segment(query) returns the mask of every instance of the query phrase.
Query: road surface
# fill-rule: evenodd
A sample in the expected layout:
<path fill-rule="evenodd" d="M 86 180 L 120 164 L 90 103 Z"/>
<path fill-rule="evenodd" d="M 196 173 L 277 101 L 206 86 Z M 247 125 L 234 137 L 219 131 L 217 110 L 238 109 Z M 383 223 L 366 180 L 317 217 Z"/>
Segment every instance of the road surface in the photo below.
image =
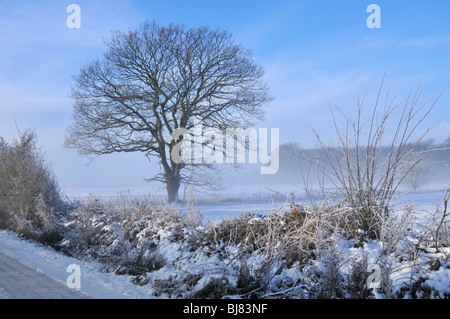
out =
<path fill-rule="evenodd" d="M 29 267 L 0 251 L 0 299 L 80 299 L 89 298 L 89 296 L 83 292 L 68 288 L 64 283 L 56 281 L 38 270 Z"/>

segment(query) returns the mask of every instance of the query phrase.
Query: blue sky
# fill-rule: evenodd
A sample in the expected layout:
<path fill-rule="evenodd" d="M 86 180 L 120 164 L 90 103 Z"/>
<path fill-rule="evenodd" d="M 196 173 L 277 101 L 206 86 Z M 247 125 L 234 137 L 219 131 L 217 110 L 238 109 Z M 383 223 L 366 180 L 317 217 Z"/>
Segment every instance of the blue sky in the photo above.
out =
<path fill-rule="evenodd" d="M 159 167 L 150 163 L 140 154 L 111 155 L 97 158 L 89 166 L 89 160 L 62 146 L 67 128 L 71 124 L 72 102 L 68 96 L 73 77 L 83 65 L 100 56 L 104 52 L 103 39 L 109 37 L 111 31 L 134 29 L 147 19 L 154 19 L 160 24 L 176 23 L 188 26 L 207 26 L 229 30 L 240 43 L 253 50 L 255 61 L 265 68 L 267 81 L 274 99 L 266 109 L 266 120 L 259 126 L 270 128 L 280 128 L 281 143 L 294 141 L 308 147 L 315 144 L 311 126 L 325 136 L 332 135 L 327 98 L 349 112 L 356 107 L 357 93 L 369 89 L 369 97 L 373 97 L 384 73 L 388 67 L 385 88 L 402 98 L 422 83 L 428 83 L 424 93 L 424 99 L 439 91 L 447 89 L 433 112 L 424 124 L 424 128 L 435 127 L 430 136 L 439 140 L 450 136 L 450 118 L 448 109 L 450 100 L 450 42 L 449 1 L 398 1 L 364 0 L 320 1 L 315 0 L 271 1 L 235 0 L 123 1 L 1 0 L 0 5 L 0 135 L 9 140 L 16 135 L 16 127 L 36 130 L 40 143 L 62 186 L 68 193 L 106 191 L 115 192 L 121 189 L 140 190 L 151 189 L 142 179 L 150 176 Z M 66 27 L 67 7 L 72 2 L 81 7 L 81 29 L 70 29 Z M 368 29 L 366 7 L 373 2 L 381 7 L 381 29 Z"/>

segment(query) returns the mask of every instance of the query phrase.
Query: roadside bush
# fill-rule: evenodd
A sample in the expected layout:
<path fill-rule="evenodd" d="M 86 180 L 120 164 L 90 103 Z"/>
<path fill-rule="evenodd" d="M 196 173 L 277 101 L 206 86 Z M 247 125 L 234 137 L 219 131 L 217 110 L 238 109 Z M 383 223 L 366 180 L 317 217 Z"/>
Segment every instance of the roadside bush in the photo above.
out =
<path fill-rule="evenodd" d="M 367 254 L 363 254 L 362 258 L 359 260 L 353 260 L 352 263 L 350 273 L 347 277 L 347 288 L 348 294 L 350 299 L 367 299 L 372 298 L 373 295 L 367 285 L 367 281 L 369 277 L 368 266 Z"/>
<path fill-rule="evenodd" d="M 307 157 L 311 165 L 316 165 L 323 193 L 328 193 L 324 186 L 326 182 L 340 198 L 347 201 L 347 205 L 353 209 L 358 228 L 365 232 L 370 239 L 380 239 L 381 224 L 392 212 L 391 202 L 396 192 L 432 152 L 436 151 L 438 147 L 417 151 L 416 147 L 423 141 L 430 129 L 416 137 L 421 125 L 435 106 L 441 94 L 437 94 L 427 100 L 420 102 L 423 87 L 418 87 L 417 92 L 412 92 L 402 101 L 398 101 L 390 96 L 389 92 L 382 98 L 384 76 L 374 103 L 367 112 L 367 91 L 361 99 L 358 94 L 358 107 L 350 114 L 346 113 L 336 105 L 330 104 L 330 111 L 337 141 L 329 143 L 315 132 L 317 139 L 318 149 Z M 309 181 L 308 177 L 304 177 L 305 181 Z"/>
<path fill-rule="evenodd" d="M 411 210 L 406 208 L 404 215 L 384 220 L 381 226 L 381 239 L 374 241 L 361 233 L 360 237 L 345 236 L 349 234 L 357 235 L 352 213 L 345 204 L 330 206 L 326 202 L 313 207 L 304 207 L 291 203 L 265 216 L 245 213 L 238 217 L 224 220 L 211 224 L 204 224 L 195 209 L 185 213 L 176 207 L 154 201 L 149 198 L 135 198 L 124 195 L 114 199 L 90 198 L 80 202 L 66 218 L 67 236 L 60 246 L 63 251 L 76 258 L 99 261 L 104 265 L 103 270 L 114 274 L 130 276 L 130 281 L 138 285 L 147 285 L 153 296 L 164 298 L 299 298 L 322 299 L 345 298 L 365 299 L 376 298 L 396 298 L 408 295 L 408 275 L 420 280 L 429 285 L 425 276 L 416 276 L 416 267 L 422 267 L 414 251 L 416 241 L 409 240 L 407 233 L 410 223 Z M 411 280 L 411 291 L 418 290 Z M 403 275 L 404 269 L 411 269 Z M 373 285 L 368 282 L 371 276 Z"/>
<path fill-rule="evenodd" d="M 93 197 L 80 202 L 71 214 L 67 216 L 67 221 L 66 225 L 69 230 L 69 234 L 62 243 L 61 247 L 66 253 L 75 257 L 93 259 L 103 262 L 107 271 L 112 271 L 120 275 L 141 275 L 159 269 L 164 266 L 166 262 L 158 249 L 162 239 L 172 242 L 183 241 L 186 236 L 186 230 L 198 228 L 198 222 L 193 214 L 187 214 L 172 206 L 162 205 L 149 198 L 133 198 L 123 193 L 118 199 L 101 199 Z M 190 244 L 195 244 L 193 239 Z"/>
<path fill-rule="evenodd" d="M 225 219 L 212 226 L 207 233 L 206 240 L 214 244 L 225 243 L 229 245 L 241 245 L 252 250 L 259 248 L 261 239 L 267 234 L 267 227 L 265 219 L 263 216 L 258 216 L 251 213 L 243 213 L 242 215 L 236 218 L 229 219 Z"/>
<path fill-rule="evenodd" d="M 53 212 L 64 210 L 65 206 L 58 183 L 50 167 L 46 162 L 43 154 L 37 146 L 37 139 L 34 132 L 20 132 L 19 138 L 9 144 L 0 138 L 0 228 L 7 229 L 27 237 L 52 243 L 58 240 L 59 225 Z"/>

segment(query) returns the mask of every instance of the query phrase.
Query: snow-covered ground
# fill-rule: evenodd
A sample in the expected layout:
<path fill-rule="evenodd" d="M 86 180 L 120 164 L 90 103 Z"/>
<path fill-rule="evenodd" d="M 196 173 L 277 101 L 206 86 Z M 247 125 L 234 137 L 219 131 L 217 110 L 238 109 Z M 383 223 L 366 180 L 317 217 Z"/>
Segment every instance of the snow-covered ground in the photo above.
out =
<path fill-rule="evenodd" d="M 65 284 L 67 279 L 72 272 L 68 272 L 68 266 L 74 264 L 79 265 L 81 272 L 81 290 L 94 298 L 111 299 L 134 298 L 132 299 L 145 298 L 151 298 L 150 292 L 148 287 L 143 287 L 133 284 L 128 276 L 118 276 L 114 274 L 102 272 L 101 269 L 102 265 L 96 262 L 88 262 L 68 257 L 55 251 L 51 248 L 45 247 L 39 244 L 17 237 L 17 235 L 8 231 L 0 230 L 0 250 L 7 255 L 20 261 L 24 264 L 34 269 L 38 269 L 50 277 Z"/>
<path fill-rule="evenodd" d="M 242 213 L 248 212 L 256 214 L 267 215 L 282 206 L 289 203 L 287 198 L 285 201 L 281 200 L 273 201 L 269 199 L 251 200 L 246 200 L 239 199 L 235 200 L 229 200 L 221 203 L 217 203 L 212 200 L 200 201 L 195 205 L 202 213 L 205 218 L 215 221 L 227 218 L 237 217 Z M 419 210 L 428 211 L 432 211 L 435 207 L 436 203 L 442 201 L 445 191 L 443 190 L 432 190 L 424 192 L 412 192 L 401 194 L 395 199 L 394 205 L 396 205 L 401 209 L 407 204 L 415 205 Z M 297 204 L 308 205 L 300 200 L 296 201 Z M 179 208 L 185 208 L 181 204 Z"/>
<path fill-rule="evenodd" d="M 93 261 L 80 260 L 66 256 L 50 248 L 18 237 L 12 232 L 0 230 L 0 250 L 10 256 L 33 268 L 38 269 L 53 278 L 64 283 L 72 272 L 68 272 L 68 266 L 74 264 L 79 265 L 81 272 L 81 290 L 94 298 L 126 299 L 156 298 L 150 285 L 139 286 L 132 282 L 133 276 L 127 275 L 117 275 L 111 272 L 102 271 L 103 264 Z M 256 213 L 268 213 L 279 204 L 265 202 L 259 203 L 228 202 L 216 204 L 210 203 L 199 204 L 198 207 L 206 217 L 216 220 L 232 216 L 236 216 L 243 211 L 248 211 Z M 369 264 L 379 263 L 378 257 L 380 248 L 379 243 L 373 242 L 366 243 L 363 247 L 355 248 L 352 242 L 343 241 L 341 249 L 342 255 L 349 260 L 367 254 Z M 450 294 L 450 269 L 444 263 L 440 268 L 428 273 L 426 284 L 442 293 Z M 408 194 L 402 201 L 417 204 L 423 211 L 433 209 L 434 205 L 442 199 L 443 192 L 430 192 L 426 193 Z M 399 286 L 410 278 L 415 270 L 411 268 L 408 264 L 391 260 L 393 268 L 398 267 L 392 274 L 393 284 Z M 213 265 L 215 256 L 207 256 L 199 252 L 196 257 L 185 258 L 183 262 L 193 264 L 183 264 L 182 267 L 189 269 L 198 269 L 199 274 L 206 265 Z M 180 258 L 181 251 L 178 243 L 161 240 L 159 249 L 165 259 L 174 260 Z M 286 277 L 290 280 L 298 280 L 300 275 L 293 268 L 283 270 L 277 281 L 282 282 Z M 152 274 L 153 278 L 167 278 L 169 273 L 175 269 L 166 266 Z M 213 272 L 205 272 L 203 279 L 198 280 L 197 286 L 205 283 L 216 275 L 217 279 L 222 275 Z M 429 260 L 430 255 L 424 254 L 424 264 Z M 235 271 L 230 269 L 229 273 Z"/>

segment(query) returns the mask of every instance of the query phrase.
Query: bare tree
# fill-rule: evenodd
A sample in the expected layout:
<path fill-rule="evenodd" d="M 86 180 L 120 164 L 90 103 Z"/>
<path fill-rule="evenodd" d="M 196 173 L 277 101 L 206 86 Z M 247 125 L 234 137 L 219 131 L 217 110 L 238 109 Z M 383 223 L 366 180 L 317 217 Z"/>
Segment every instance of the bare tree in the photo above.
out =
<path fill-rule="evenodd" d="M 404 168 L 410 172 L 405 176 L 404 181 L 405 184 L 410 190 L 415 192 L 419 190 L 430 181 L 431 168 L 431 164 L 427 161 L 423 161 L 417 164 L 411 169 L 407 166 Z M 414 165 L 414 163 L 411 164 Z"/>
<path fill-rule="evenodd" d="M 208 27 L 192 28 L 172 24 L 167 27 L 158 26 L 155 22 L 146 22 L 138 30 L 125 33 L 116 30 L 106 44 L 108 49 L 103 57 L 83 67 L 75 82 L 71 95 L 75 101 L 73 113 L 74 122 L 66 139 L 66 146 L 77 149 L 83 155 L 99 155 L 120 152 L 143 152 L 149 159 L 156 156 L 162 171 L 149 179 L 165 183 L 169 202 L 177 200 L 181 182 L 193 182 L 191 171 L 185 176 L 183 168 L 191 164 L 174 162 L 170 155 L 173 148 L 180 140 L 172 140 L 171 134 L 180 127 L 191 131 L 196 121 L 201 120 L 204 129 L 213 128 L 223 131 L 231 127 L 247 128 L 263 118 L 262 106 L 270 100 L 267 86 L 263 81 L 264 70 L 253 62 L 251 51 L 235 43 L 228 31 L 212 30 Z M 209 164 L 201 165 L 193 164 L 195 169 L 212 168 Z"/>
<path fill-rule="evenodd" d="M 320 150 L 319 155 L 312 159 L 318 166 L 326 178 L 336 189 L 339 194 L 349 205 L 356 217 L 357 227 L 367 232 L 371 237 L 378 236 L 382 220 L 387 217 L 389 206 L 395 192 L 411 171 L 415 169 L 435 148 L 426 149 L 422 151 L 414 150 L 422 142 L 429 131 L 428 129 L 422 134 L 418 133 L 419 127 L 435 106 L 442 93 L 434 95 L 427 100 L 420 102 L 424 87 L 420 86 L 415 92 L 411 92 L 406 98 L 398 102 L 387 94 L 383 99 L 382 94 L 383 81 L 380 86 L 376 100 L 366 120 L 364 118 L 367 101 L 366 94 L 361 98 L 358 95 L 358 106 L 355 112 L 355 117 L 345 113 L 337 106 L 330 105 L 334 128 L 338 141 L 337 145 L 333 144 L 328 144 L 316 133 Z M 336 110 L 343 116 L 344 125 L 338 125 Z"/>

